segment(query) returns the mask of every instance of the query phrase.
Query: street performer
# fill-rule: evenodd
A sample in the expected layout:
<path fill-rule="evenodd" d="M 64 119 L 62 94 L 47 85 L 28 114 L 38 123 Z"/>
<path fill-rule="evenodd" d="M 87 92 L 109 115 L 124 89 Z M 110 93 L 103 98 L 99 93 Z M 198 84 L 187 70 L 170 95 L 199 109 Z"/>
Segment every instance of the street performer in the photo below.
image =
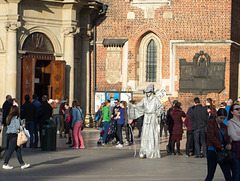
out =
<path fill-rule="evenodd" d="M 135 107 L 136 111 L 139 115 L 136 117 L 141 117 L 139 116 L 144 115 L 143 126 L 142 131 L 141 142 L 141 146 L 139 156 L 141 158 L 160 158 L 159 140 L 160 134 L 160 116 L 162 112 L 163 108 L 163 107 L 159 100 L 154 94 L 154 86 L 155 85 L 151 84 L 146 88 L 145 92 L 145 96 L 138 104 L 132 105 Z"/>

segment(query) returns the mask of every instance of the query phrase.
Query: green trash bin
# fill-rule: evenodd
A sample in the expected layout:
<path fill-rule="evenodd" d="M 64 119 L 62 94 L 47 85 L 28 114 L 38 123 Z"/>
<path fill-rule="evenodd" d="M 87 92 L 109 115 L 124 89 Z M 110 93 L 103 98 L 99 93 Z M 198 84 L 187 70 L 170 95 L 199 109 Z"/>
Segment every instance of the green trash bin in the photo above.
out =
<path fill-rule="evenodd" d="M 45 151 L 55 151 L 56 149 L 56 127 L 55 123 L 51 120 L 46 120 L 48 121 L 45 121 L 42 127 L 41 142 L 41 149 Z"/>

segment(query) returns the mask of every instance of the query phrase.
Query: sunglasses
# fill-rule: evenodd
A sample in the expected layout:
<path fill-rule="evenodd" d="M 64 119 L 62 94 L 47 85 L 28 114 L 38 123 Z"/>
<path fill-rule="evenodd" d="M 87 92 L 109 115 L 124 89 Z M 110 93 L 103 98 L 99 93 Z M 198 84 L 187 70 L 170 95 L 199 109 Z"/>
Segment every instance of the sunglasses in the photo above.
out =
<path fill-rule="evenodd" d="M 240 109 L 240 108 L 236 108 L 232 110 L 235 110 L 239 111 Z"/>

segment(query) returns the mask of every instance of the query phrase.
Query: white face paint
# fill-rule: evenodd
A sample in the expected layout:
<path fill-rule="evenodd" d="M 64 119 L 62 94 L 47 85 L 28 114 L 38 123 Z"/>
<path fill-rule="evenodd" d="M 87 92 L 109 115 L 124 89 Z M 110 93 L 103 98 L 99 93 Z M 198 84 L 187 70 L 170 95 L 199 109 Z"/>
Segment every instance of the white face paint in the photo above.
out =
<path fill-rule="evenodd" d="M 152 92 L 149 92 L 145 94 L 147 95 L 145 96 L 150 97 L 152 94 Z"/>

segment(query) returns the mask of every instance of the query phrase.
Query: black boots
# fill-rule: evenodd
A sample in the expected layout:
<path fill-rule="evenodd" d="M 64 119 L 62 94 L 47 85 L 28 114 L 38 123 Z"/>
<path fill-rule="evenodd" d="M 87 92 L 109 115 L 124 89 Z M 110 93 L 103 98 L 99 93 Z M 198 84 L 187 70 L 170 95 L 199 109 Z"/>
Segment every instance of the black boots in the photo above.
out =
<path fill-rule="evenodd" d="M 72 138 L 70 137 L 68 139 L 70 140 L 65 144 L 72 144 Z"/>

